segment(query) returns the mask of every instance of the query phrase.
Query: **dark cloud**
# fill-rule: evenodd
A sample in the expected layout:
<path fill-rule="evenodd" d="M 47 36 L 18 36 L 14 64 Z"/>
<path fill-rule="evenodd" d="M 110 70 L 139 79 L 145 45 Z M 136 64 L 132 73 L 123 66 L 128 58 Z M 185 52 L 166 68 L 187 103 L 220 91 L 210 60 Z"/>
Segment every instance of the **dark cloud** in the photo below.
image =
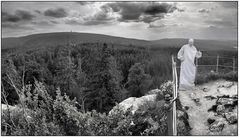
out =
<path fill-rule="evenodd" d="M 27 21 L 32 20 L 35 16 L 30 13 L 30 12 L 22 10 L 16 10 L 14 14 L 10 14 L 6 12 L 2 12 L 2 21 L 5 22 L 12 22 Z"/>
<path fill-rule="evenodd" d="M 22 20 L 32 20 L 34 16 L 29 12 L 27 11 L 21 10 L 17 10 L 16 12 L 16 16 L 20 17 Z"/>
<path fill-rule="evenodd" d="M 119 21 L 137 21 L 140 16 L 141 15 L 143 11 L 141 3 L 127 2 L 114 2 L 116 3 L 111 3 L 107 5 L 104 5 L 109 7 L 107 8 L 112 8 L 113 12 L 116 12 L 120 14 L 121 16 L 121 18 L 119 18 Z"/>
<path fill-rule="evenodd" d="M 9 14 L 6 12 L 2 12 L 2 21 L 5 22 L 16 22 L 20 21 L 20 18 L 19 17 L 15 15 Z"/>
<path fill-rule="evenodd" d="M 156 25 L 152 24 L 149 24 L 148 28 L 159 28 L 172 27 L 176 27 L 180 25 L 178 24 L 173 24 L 169 25 L 163 24 Z"/>
<path fill-rule="evenodd" d="M 62 18 L 67 16 L 69 14 L 64 10 L 66 9 L 60 8 L 57 8 L 53 9 L 49 9 L 44 12 L 44 15 L 47 16 L 58 18 Z"/>
<path fill-rule="evenodd" d="M 236 8 L 236 10 L 238 6 L 238 2 L 236 1 L 225 1 L 223 2 L 218 2 L 219 4 L 225 8 Z"/>
<path fill-rule="evenodd" d="M 155 22 L 153 21 L 159 20 L 165 17 L 164 16 L 163 14 L 158 14 L 160 15 L 154 16 L 147 15 L 141 16 L 139 17 L 139 21 L 146 22 L 144 23 L 148 23 Z"/>
<path fill-rule="evenodd" d="M 27 26 L 22 25 L 11 22 L 3 22 L 2 25 L 3 30 L 4 29 L 19 30 L 34 30 L 34 28 Z"/>
<path fill-rule="evenodd" d="M 54 24 L 59 24 L 59 22 L 54 20 L 49 21 Z"/>
<path fill-rule="evenodd" d="M 81 25 L 81 23 L 76 20 L 69 19 L 65 21 L 65 24 L 72 25 Z"/>
<path fill-rule="evenodd" d="M 94 25 L 107 24 L 111 24 L 112 22 L 105 21 L 93 20 L 89 20 L 91 21 L 86 21 L 83 23 L 81 24 L 84 25 Z"/>
<path fill-rule="evenodd" d="M 41 14 L 41 11 L 37 10 L 35 10 L 36 13 Z"/>
<path fill-rule="evenodd" d="M 34 21 L 30 23 L 37 26 L 45 27 L 54 26 L 54 24 L 50 21 Z"/>
<path fill-rule="evenodd" d="M 144 21 L 142 22 L 148 23 L 152 22 L 156 20 L 164 18 L 164 15 L 170 13 L 174 12 L 177 8 L 172 4 L 165 3 L 147 2 L 117 2 L 113 3 L 109 3 L 103 6 L 107 9 L 111 9 L 111 11 L 120 15 L 120 18 L 118 18 L 118 21 L 127 22 L 133 21 L 135 22 L 139 22 Z"/>
<path fill-rule="evenodd" d="M 181 9 L 177 8 L 177 11 L 182 12 L 186 11 L 184 10 L 186 9 Z"/>
<path fill-rule="evenodd" d="M 76 3 L 82 5 L 83 6 L 91 4 L 95 3 L 94 2 L 90 2 L 82 1 L 76 1 Z"/>
<path fill-rule="evenodd" d="M 157 25 L 149 24 L 148 28 L 163 28 L 167 26 L 165 24 Z"/>
<path fill-rule="evenodd" d="M 174 12 L 177 8 L 172 4 L 165 3 L 147 2 L 115 2 L 113 3 L 108 3 L 101 6 L 99 11 L 93 15 L 83 17 L 82 20 L 74 20 L 76 19 L 69 20 L 69 19 L 65 21 L 66 24 L 75 25 L 94 25 L 107 24 L 111 24 L 115 22 L 115 21 L 124 22 L 141 22 L 150 23 L 163 18 L 166 14 Z M 83 5 L 87 4 L 83 2 L 84 3 L 78 2 L 82 5 Z"/>
<path fill-rule="evenodd" d="M 201 8 L 203 9 L 199 9 L 198 12 L 203 13 L 209 13 L 211 11 L 209 9 Z"/>
<path fill-rule="evenodd" d="M 177 9 L 175 6 L 165 3 L 161 3 L 163 4 L 159 4 L 151 5 L 147 7 L 146 8 L 144 12 L 145 14 L 152 15 L 156 15 L 162 13 L 170 13 Z"/>

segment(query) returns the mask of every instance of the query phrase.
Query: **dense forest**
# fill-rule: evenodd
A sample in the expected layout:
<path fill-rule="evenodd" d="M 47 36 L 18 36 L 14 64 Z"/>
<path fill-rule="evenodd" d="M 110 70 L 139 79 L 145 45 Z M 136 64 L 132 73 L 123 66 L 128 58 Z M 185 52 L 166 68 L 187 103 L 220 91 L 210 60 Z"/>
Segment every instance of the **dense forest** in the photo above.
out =
<path fill-rule="evenodd" d="M 103 122 L 107 116 L 98 113 L 107 113 L 118 103 L 129 97 L 140 97 L 146 94 L 152 89 L 160 88 L 163 83 L 172 79 L 171 70 L 171 55 L 177 55 L 178 48 L 151 48 L 130 45 L 126 46 L 118 46 L 113 44 L 103 43 L 83 43 L 76 45 L 59 45 L 55 47 L 45 47 L 41 48 L 24 50 L 20 49 L 14 49 L 2 50 L 1 67 L 2 67 L 1 76 L 1 81 L 2 93 L 6 98 L 1 100 L 3 104 L 7 103 L 11 105 L 21 104 L 23 100 L 27 105 L 27 109 L 38 110 L 35 108 L 42 108 L 42 101 L 46 105 L 52 101 L 58 105 L 60 101 L 67 103 L 62 109 L 66 109 L 71 108 L 82 113 L 90 112 L 92 113 L 84 115 L 95 115 L 100 116 Z M 236 56 L 236 52 L 222 51 L 220 52 L 214 51 L 204 53 L 204 55 L 215 55 L 219 54 L 223 56 Z M 62 135 L 89 135 L 86 133 L 74 133 L 67 131 Z M 165 131 L 160 132 L 152 135 L 164 135 Z M 73 108 L 71 100 L 77 101 Z M 200 63 L 211 63 L 208 59 Z M 55 109 L 51 108 L 45 112 L 49 113 Z M 54 134 L 45 134 L 48 135 L 59 135 L 60 133 Z M 44 94 L 38 91 L 46 91 Z M 121 131 L 118 131 L 117 134 L 118 136 Z M 75 124 L 69 123 L 71 126 Z M 7 133 L 12 135 L 14 133 Z M 66 127 L 62 129 L 68 129 Z M 58 118 L 62 117 L 63 114 Z"/>
<path fill-rule="evenodd" d="M 10 81 L 14 82 L 18 86 L 29 84 L 33 85 L 36 80 L 43 83 L 49 91 L 54 91 L 59 87 L 63 93 L 65 93 L 72 98 L 76 97 L 78 101 L 83 103 L 82 109 L 85 111 L 94 109 L 100 112 L 108 112 L 116 102 L 119 102 L 131 96 L 136 97 L 142 96 L 151 89 L 159 88 L 162 83 L 171 79 L 171 55 L 176 55 L 179 48 L 157 48 L 151 49 L 143 47 L 136 47 L 132 45 L 127 46 L 116 46 L 112 44 L 102 43 L 83 43 L 85 44 L 71 45 L 61 45 L 54 47 L 47 47 L 35 49 L 30 49 L 25 51 L 19 50 L 6 50 L 2 51 L 2 73 L 2 86 L 9 95 L 7 99 L 11 105 L 18 103 L 18 97 L 15 93 L 15 90 Z M 214 55 L 228 56 L 235 57 L 237 52 L 224 51 L 205 51 L 203 56 Z M 213 59 L 205 59 L 199 60 L 199 64 L 215 64 L 215 58 Z M 221 63 L 231 65 L 233 61 L 229 60 Z M 48 93 L 54 97 L 55 93 Z M 181 63 L 177 60 L 178 67 Z"/>
<path fill-rule="evenodd" d="M 2 86 L 4 87 L 5 91 L 9 93 L 8 99 L 10 104 L 16 104 L 18 100 L 18 96 L 15 93 L 15 89 L 11 86 L 10 79 L 18 86 L 24 84 L 34 84 L 35 80 L 42 82 L 49 91 L 54 91 L 59 87 L 63 93 L 65 93 L 72 98 L 76 97 L 78 101 L 83 103 L 84 111 L 94 109 L 100 112 L 108 112 L 115 104 L 130 96 L 141 96 L 150 89 L 158 85 L 153 83 L 153 79 L 150 75 L 154 75 L 156 69 L 152 68 L 155 62 L 149 62 L 150 57 L 148 51 L 144 49 L 138 49 L 134 48 L 128 49 L 117 49 L 104 43 L 95 45 L 84 44 L 80 46 L 61 45 L 54 48 L 29 50 L 24 52 L 21 51 L 3 55 L 2 62 Z M 48 93 L 54 97 L 56 93 Z M 152 64 L 147 64 L 148 62 Z"/>

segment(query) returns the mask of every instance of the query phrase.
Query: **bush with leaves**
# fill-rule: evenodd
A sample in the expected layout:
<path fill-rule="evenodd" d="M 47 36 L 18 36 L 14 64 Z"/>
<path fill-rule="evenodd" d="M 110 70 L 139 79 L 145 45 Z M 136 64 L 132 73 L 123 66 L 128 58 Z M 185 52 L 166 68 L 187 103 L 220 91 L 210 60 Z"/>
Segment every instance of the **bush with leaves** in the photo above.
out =
<path fill-rule="evenodd" d="M 56 97 L 57 98 L 53 99 L 48 95 L 44 86 L 42 83 L 36 81 L 34 86 L 26 85 L 23 92 L 20 96 L 21 101 L 23 104 L 16 106 L 16 109 L 10 111 L 12 117 L 9 117 L 7 110 L 2 113 L 2 134 L 5 135 L 25 135 L 23 136 L 32 135 L 68 135 L 90 136 L 88 135 L 100 136 L 113 135 L 111 136 L 140 135 L 166 135 L 167 133 L 166 126 L 167 128 L 165 112 L 163 109 L 163 101 L 153 102 L 140 107 L 133 115 L 132 112 L 132 107 L 124 111 L 118 104 L 109 114 L 103 113 L 99 113 L 93 110 L 88 112 L 84 113 L 77 109 L 76 104 L 77 104 L 76 99 L 71 100 L 66 94 L 61 93 L 60 89 L 56 89 Z M 170 91 L 170 82 L 167 82 L 162 88 L 163 93 L 166 93 Z"/>
<path fill-rule="evenodd" d="M 168 81 L 164 83 L 160 86 L 160 92 L 157 92 L 157 97 L 156 98 L 157 100 L 161 100 L 165 98 L 163 97 L 167 94 L 169 94 L 172 98 L 173 94 L 173 82 L 172 81 Z"/>
<path fill-rule="evenodd" d="M 236 71 L 232 71 L 224 74 L 222 73 L 211 72 L 206 74 L 199 74 L 196 76 L 195 83 L 197 84 L 201 84 L 216 80 L 221 79 L 223 79 L 231 81 L 238 81 L 238 73 Z"/>
<path fill-rule="evenodd" d="M 77 99 L 71 100 L 70 100 L 68 96 L 65 93 L 62 97 L 60 89 L 57 89 L 56 93 L 57 93 L 56 99 L 54 100 L 53 107 L 54 112 L 53 115 L 53 121 L 55 121 L 61 128 L 65 133 L 65 135 L 77 135 L 78 133 L 79 128 L 78 127 L 79 122 L 78 118 L 79 114 L 75 105 L 76 101 L 75 100 Z"/>

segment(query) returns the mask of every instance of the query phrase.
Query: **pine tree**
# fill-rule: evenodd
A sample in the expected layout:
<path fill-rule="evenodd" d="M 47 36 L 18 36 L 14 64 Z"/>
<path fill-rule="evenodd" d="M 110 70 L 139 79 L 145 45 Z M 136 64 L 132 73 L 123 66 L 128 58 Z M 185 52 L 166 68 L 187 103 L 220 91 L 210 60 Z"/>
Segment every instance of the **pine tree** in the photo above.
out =
<path fill-rule="evenodd" d="M 151 77 L 150 75 L 145 73 L 143 64 L 137 63 L 131 67 L 129 71 L 128 80 L 126 84 L 126 87 L 129 92 L 129 96 L 138 97 L 143 96 L 148 90 L 148 89 L 152 82 Z"/>
<path fill-rule="evenodd" d="M 94 74 L 91 84 L 92 94 L 94 97 L 95 102 L 96 100 L 96 106 L 95 106 L 98 111 L 103 112 L 108 111 L 114 106 L 118 99 L 117 95 L 119 94 L 120 90 L 120 84 L 121 78 L 122 80 L 121 74 L 117 66 L 115 58 L 112 56 L 111 55 L 109 50 L 106 44 L 105 43 L 102 49 L 102 54 L 97 64 L 98 71 Z"/>

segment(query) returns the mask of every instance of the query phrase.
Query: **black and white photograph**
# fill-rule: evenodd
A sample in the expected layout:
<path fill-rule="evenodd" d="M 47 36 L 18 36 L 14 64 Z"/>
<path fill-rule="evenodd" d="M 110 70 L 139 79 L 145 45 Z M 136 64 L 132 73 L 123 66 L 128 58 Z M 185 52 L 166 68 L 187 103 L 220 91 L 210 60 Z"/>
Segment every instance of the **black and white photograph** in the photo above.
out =
<path fill-rule="evenodd" d="M 1 136 L 238 136 L 238 1 L 48 1 L 35 1 L 1 1 L 1 132 Z"/>

